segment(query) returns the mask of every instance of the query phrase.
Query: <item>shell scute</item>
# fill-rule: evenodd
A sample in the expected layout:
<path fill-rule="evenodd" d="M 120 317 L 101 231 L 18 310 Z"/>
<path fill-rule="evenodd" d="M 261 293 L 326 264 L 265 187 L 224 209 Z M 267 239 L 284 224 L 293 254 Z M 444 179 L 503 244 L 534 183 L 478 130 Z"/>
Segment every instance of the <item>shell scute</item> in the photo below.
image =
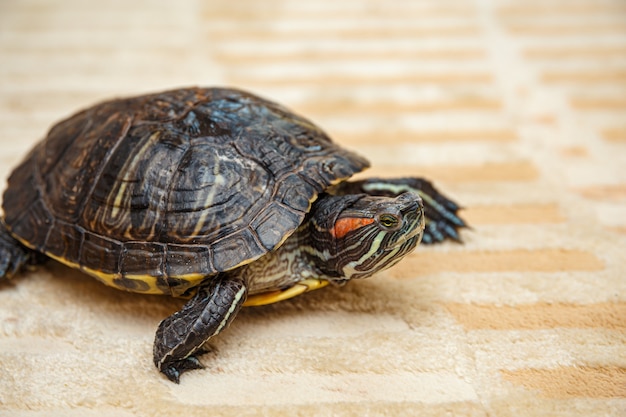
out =
<path fill-rule="evenodd" d="M 45 243 L 51 228 L 54 223 L 54 218 L 50 213 L 42 199 L 37 199 L 34 203 L 30 205 L 26 211 L 10 225 L 11 232 L 19 237 L 22 242 L 26 242 L 27 246 L 41 251 L 45 249 Z"/>
<path fill-rule="evenodd" d="M 247 263 L 257 258 L 267 252 L 253 232 L 249 228 L 245 228 L 216 242 L 212 245 L 213 259 L 213 264 L 216 270 L 221 271 L 226 271 Z"/>
<path fill-rule="evenodd" d="M 119 263 L 120 255 L 123 249 L 123 244 L 117 240 L 108 238 L 91 232 L 86 232 L 84 238 L 79 260 L 79 264 L 86 266 L 91 269 L 96 269 L 100 271 L 104 274 L 113 275 L 120 273 Z"/>
<path fill-rule="evenodd" d="M 311 203 L 311 196 L 314 196 L 321 191 L 318 185 L 318 189 L 306 181 L 296 174 L 290 174 L 281 180 L 278 185 L 275 195 L 275 199 L 284 205 L 292 208 L 303 213 L 307 212 Z"/>
<path fill-rule="evenodd" d="M 88 130 L 69 143 L 63 142 L 62 131 L 56 128 L 56 136 L 50 141 L 46 141 L 39 154 L 37 165 L 41 174 L 42 188 L 44 194 L 49 203 L 49 209 L 53 212 L 55 217 L 71 223 L 77 222 L 83 211 L 83 203 L 86 197 L 90 195 L 99 176 L 101 170 L 110 153 L 124 139 L 132 117 L 114 114 L 94 125 Z M 50 156 L 58 154 L 62 156 L 55 158 Z"/>
<path fill-rule="evenodd" d="M 46 252 L 55 257 L 65 259 L 68 264 L 78 264 L 84 237 L 84 230 L 72 224 L 57 220 L 52 227 L 45 244 Z"/>
<path fill-rule="evenodd" d="M 295 211 L 274 201 L 261 212 L 250 224 L 251 229 L 254 230 L 261 243 L 268 251 L 273 249 L 283 241 L 290 231 L 298 227 L 304 218 L 304 214 L 300 211 Z"/>
<path fill-rule="evenodd" d="M 169 243 L 167 247 L 165 259 L 165 270 L 166 276 L 177 278 L 194 275 L 199 271 L 204 271 L 217 272 L 211 261 L 211 255 L 208 246 L 191 244 L 183 245 Z"/>
<path fill-rule="evenodd" d="M 123 273 L 123 275 L 136 276 L 146 275 L 158 278 L 164 276 L 165 248 L 164 244 L 152 242 L 126 242 L 123 246 L 123 250 L 120 261 L 120 269 Z"/>

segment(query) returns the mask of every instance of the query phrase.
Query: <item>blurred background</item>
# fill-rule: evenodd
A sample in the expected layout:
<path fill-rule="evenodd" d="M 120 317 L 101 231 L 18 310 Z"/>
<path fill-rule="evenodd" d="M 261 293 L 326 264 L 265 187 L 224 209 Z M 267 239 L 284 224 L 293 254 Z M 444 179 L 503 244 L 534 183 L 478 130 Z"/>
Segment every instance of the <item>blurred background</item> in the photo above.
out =
<path fill-rule="evenodd" d="M 245 357 L 230 358 L 239 368 L 218 361 L 229 377 L 223 388 L 243 384 L 254 392 L 243 398 L 212 390 L 224 414 L 241 412 L 244 405 L 274 403 L 273 412 L 306 412 L 312 398 L 332 414 L 384 409 L 390 404 L 433 416 L 451 409 L 469 415 L 539 415 L 549 409 L 559 415 L 620 415 L 626 408 L 626 281 L 626 32 L 626 2 L 622 0 L 442 0 L 298 1 L 0 0 L 0 175 L 3 179 L 54 122 L 100 100 L 193 85 L 226 85 L 245 89 L 279 102 L 315 121 L 338 142 L 367 156 L 374 166 L 366 175 L 424 175 L 467 208 L 462 214 L 474 229 L 463 234 L 465 244 L 424 248 L 379 280 L 360 284 L 363 294 L 406 294 L 406 306 L 387 300 L 401 312 L 402 326 L 382 329 L 393 340 L 409 338 L 380 358 L 398 360 L 360 373 L 352 367 L 349 379 L 334 379 L 331 371 L 313 368 L 312 396 L 292 395 L 289 375 L 279 381 L 270 376 L 287 372 L 275 357 L 271 372 Z M 82 351 L 38 357 L 59 369 L 55 398 L 42 395 L 43 372 L 27 365 L 20 383 L 9 375 L 22 364 L 20 337 L 31 336 L 33 347 L 58 336 L 71 345 L 80 327 L 48 332 L 44 323 L 63 318 L 43 309 L 30 311 L 27 300 L 73 315 L 99 308 L 97 304 L 81 303 L 69 313 L 53 279 L 42 278 L 20 281 L 17 289 L 0 291 L 0 306 L 6 305 L 0 337 L 0 392 L 0 402 L 16 413 L 31 415 L 24 410 L 65 410 L 78 386 L 65 366 L 89 355 Z M 142 402 L 111 387 L 80 407 L 119 412 L 119 400 L 131 410 L 170 410 L 193 402 L 188 395 L 160 383 L 148 363 L 138 374 L 138 383 L 151 378 L 166 407 L 146 394 Z M 353 356 L 368 350 L 366 329 L 345 341 L 341 332 L 364 325 L 347 311 L 331 346 L 354 346 Z M 361 295 L 353 288 L 340 303 L 334 290 L 287 305 L 299 311 L 328 303 L 338 312 Z M 126 336 L 137 335 L 149 356 L 152 327 L 171 305 L 151 315 L 143 332 L 134 327 Z M 252 341 L 243 330 L 230 337 L 231 355 Z M 292 348 L 268 343 L 264 348 L 297 358 L 301 344 Z M 100 350 L 114 352 L 115 329 L 103 335 Z M 240 329 L 248 329 L 261 319 L 244 312 Z M 422 358 L 425 333 L 432 341 L 430 362 Z M 139 315 L 136 298 L 125 298 L 130 314 Z M 307 342 L 329 347 L 322 331 Z M 96 311 L 84 324 L 96 328 L 102 319 Z M 20 331 L 12 330 L 16 319 L 31 315 Z M 192 379 L 210 385 L 208 372 Z M 298 316 L 293 328 L 303 328 L 306 318 Z M 97 377 L 85 370 L 83 386 Z M 264 315 L 283 317 L 272 306 Z M 395 380 L 394 375 L 408 372 L 412 378 Z"/>

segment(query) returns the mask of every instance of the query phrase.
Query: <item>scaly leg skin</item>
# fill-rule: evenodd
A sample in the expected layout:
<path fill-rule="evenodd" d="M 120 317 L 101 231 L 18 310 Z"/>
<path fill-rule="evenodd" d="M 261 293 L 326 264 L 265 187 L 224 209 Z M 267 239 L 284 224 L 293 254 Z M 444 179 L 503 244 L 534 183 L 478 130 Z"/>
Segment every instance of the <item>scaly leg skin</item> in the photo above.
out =
<path fill-rule="evenodd" d="M 1 282 L 13 276 L 26 266 L 41 263 L 45 258 L 44 256 L 23 246 L 15 239 L 11 235 L 2 221 L 0 219 L 0 282 Z"/>
<path fill-rule="evenodd" d="M 221 274 L 213 277 L 208 277 L 204 284 L 199 286 L 196 295 L 184 305 L 182 309 L 161 322 L 156 333 L 154 345 L 154 362 L 157 368 L 173 382 L 179 383 L 180 375 L 188 370 L 201 369 L 202 365 L 195 356 L 205 352 L 201 348 L 208 340 L 222 331 L 229 325 L 247 298 L 247 289 L 243 280 L 228 274 Z"/>
<path fill-rule="evenodd" d="M 354 194 L 363 193 L 376 196 L 396 196 L 406 192 L 412 192 L 419 195 L 423 199 L 426 224 L 422 244 L 438 243 L 447 239 L 462 242 L 457 229 L 468 227 L 466 223 L 456 214 L 460 208 L 457 204 L 436 190 L 430 181 L 420 178 L 409 178 L 392 179 L 380 178 L 371 178 L 360 181 L 344 182 L 337 185 L 329 191 L 333 194 Z"/>

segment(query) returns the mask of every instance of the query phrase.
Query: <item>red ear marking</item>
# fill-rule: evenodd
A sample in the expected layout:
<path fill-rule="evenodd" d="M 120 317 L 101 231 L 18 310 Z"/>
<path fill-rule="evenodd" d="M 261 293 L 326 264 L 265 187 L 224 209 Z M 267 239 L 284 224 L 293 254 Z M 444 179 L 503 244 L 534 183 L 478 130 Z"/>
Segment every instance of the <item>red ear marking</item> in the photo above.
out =
<path fill-rule="evenodd" d="M 370 218 L 349 217 L 345 218 L 342 218 L 337 221 L 330 233 L 336 238 L 342 238 L 350 232 L 366 225 L 368 225 L 374 222 L 374 219 Z"/>

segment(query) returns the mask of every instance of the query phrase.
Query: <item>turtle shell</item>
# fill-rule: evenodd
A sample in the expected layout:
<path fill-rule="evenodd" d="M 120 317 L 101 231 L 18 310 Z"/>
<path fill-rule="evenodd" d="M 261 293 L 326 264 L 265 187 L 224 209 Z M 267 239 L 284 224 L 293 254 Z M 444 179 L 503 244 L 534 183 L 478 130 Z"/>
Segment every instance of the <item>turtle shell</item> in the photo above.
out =
<path fill-rule="evenodd" d="M 365 159 L 334 144 L 325 133 L 309 121 L 272 102 L 239 90 L 216 88 L 189 88 L 138 97 L 108 101 L 87 109 L 55 125 L 10 176 L 3 200 L 4 220 L 11 233 L 25 245 L 73 267 L 77 267 L 110 285 L 135 292 L 181 295 L 207 277 L 251 262 L 280 245 L 301 223 L 317 195 L 330 185 L 347 178 L 369 165 Z"/>

